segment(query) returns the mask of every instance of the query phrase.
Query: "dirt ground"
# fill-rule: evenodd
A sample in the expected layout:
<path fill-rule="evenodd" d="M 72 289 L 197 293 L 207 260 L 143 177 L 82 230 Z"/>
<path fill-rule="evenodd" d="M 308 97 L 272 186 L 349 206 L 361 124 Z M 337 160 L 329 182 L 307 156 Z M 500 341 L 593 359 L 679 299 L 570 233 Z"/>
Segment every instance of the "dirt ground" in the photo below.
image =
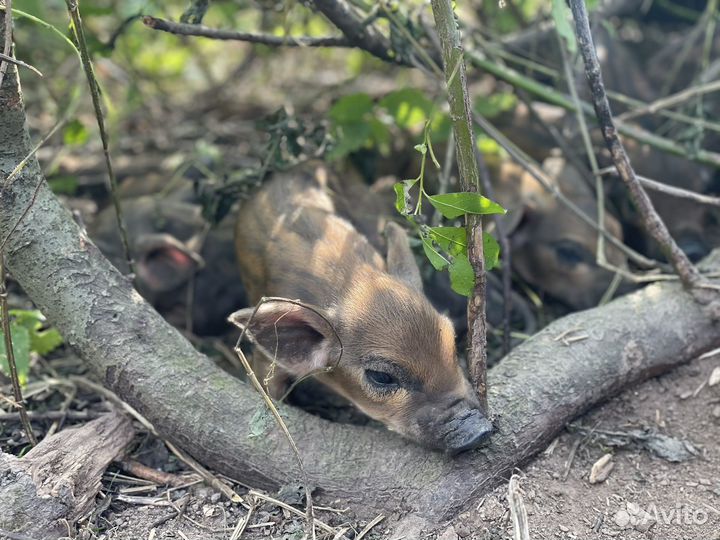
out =
<path fill-rule="evenodd" d="M 577 420 L 537 458 L 518 471 L 531 539 L 569 539 L 600 538 L 676 540 L 720 540 L 720 385 L 708 386 L 711 371 L 720 365 L 720 355 L 698 361 L 628 391 Z M 201 484 L 169 491 L 155 486 L 123 484 L 124 480 L 105 476 L 104 492 L 113 494 L 111 500 L 99 498 L 97 512 L 81 532 L 79 537 L 113 540 L 176 538 L 195 540 L 232 538 L 235 527 L 245 521 L 247 509 L 224 500 L 218 492 Z M 512 538 L 512 522 L 507 500 L 507 481 L 501 484 L 438 533 L 396 528 L 395 523 L 404 516 L 388 515 L 362 537 L 368 539 L 407 539 L 472 540 Z M 301 539 L 305 533 L 301 504 L 297 515 L 281 508 L 276 503 L 258 501 L 241 539 Z M 635 443 L 616 449 L 617 439 L 602 434 L 634 431 L 664 434 L 679 440 L 696 455 L 683 462 L 673 464 Z M 339 531 L 347 527 L 348 538 L 361 532 L 368 523 L 356 521 L 344 511 L 343 501 L 317 501 L 316 517 Z M 592 465 L 609 452 L 614 465 L 606 480 L 592 485 L 589 481 Z M 138 452 L 151 461 L 166 461 L 165 468 L 172 468 L 172 462 L 163 447 L 148 440 Z M 291 502 L 300 502 L 300 493 L 286 492 L 276 497 Z M 183 510 L 179 517 L 168 501 Z M 318 530 L 318 538 L 335 536 Z"/>

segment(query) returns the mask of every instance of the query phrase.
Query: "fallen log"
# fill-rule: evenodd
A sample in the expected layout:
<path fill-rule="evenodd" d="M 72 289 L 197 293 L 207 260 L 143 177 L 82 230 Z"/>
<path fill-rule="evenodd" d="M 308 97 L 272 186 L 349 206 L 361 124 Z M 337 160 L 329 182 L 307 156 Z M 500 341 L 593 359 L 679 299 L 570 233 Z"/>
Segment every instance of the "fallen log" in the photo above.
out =
<path fill-rule="evenodd" d="M 382 511 L 420 512 L 433 522 L 445 520 L 501 480 L 502 476 L 540 451 L 571 419 L 630 385 L 666 371 L 720 345 L 718 327 L 677 283 L 658 283 L 602 307 L 577 313 L 554 322 L 503 359 L 489 374 L 489 407 L 498 413 L 497 432 L 488 446 L 453 459 L 418 447 L 390 433 L 373 428 L 335 424 L 287 406 L 280 407 L 303 458 L 310 482 L 328 499 L 341 499 L 363 517 Z M 252 437 L 254 413 L 263 407 L 261 400 L 247 385 L 221 371 L 160 317 L 101 254 L 48 189 L 36 160 L 32 158 L 13 182 L 0 185 L 0 242 L 14 229 L 6 248 L 6 262 L 14 277 L 101 381 L 153 423 L 161 434 L 205 464 L 255 487 L 274 489 L 300 479 L 294 456 L 282 434 L 273 428 L 261 437 Z M 16 70 L 11 66 L 0 93 L 0 175 L 4 179 L 31 147 L 24 125 L 24 112 L 17 85 Z M 720 270 L 719 253 L 706 266 Z"/>
<path fill-rule="evenodd" d="M 95 498 L 101 486 L 101 478 L 110 462 L 120 455 L 132 440 L 134 433 L 130 420 L 126 417 L 114 412 L 102 416 L 77 428 L 68 428 L 45 439 L 21 458 L 0 452 L 0 539 L 4 536 L 23 535 L 39 540 L 68 536 L 75 521 L 93 509 Z"/>

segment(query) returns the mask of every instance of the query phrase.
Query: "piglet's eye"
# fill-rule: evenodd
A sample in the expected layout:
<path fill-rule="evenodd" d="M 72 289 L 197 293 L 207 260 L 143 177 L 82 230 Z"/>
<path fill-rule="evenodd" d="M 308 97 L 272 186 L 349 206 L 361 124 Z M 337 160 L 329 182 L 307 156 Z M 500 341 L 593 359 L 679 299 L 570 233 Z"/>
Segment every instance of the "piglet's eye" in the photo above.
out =
<path fill-rule="evenodd" d="M 365 375 L 369 383 L 376 388 L 384 390 L 390 390 L 398 387 L 399 385 L 397 378 L 390 374 L 385 372 L 372 370 L 365 370 Z"/>

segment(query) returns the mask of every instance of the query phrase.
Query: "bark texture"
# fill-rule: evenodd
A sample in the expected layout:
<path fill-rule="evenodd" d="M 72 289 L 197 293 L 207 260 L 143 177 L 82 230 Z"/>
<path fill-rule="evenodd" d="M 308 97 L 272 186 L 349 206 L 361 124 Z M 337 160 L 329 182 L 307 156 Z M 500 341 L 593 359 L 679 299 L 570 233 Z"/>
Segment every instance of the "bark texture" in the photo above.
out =
<path fill-rule="evenodd" d="M 559 319 L 520 346 L 488 373 L 490 410 L 497 411 L 497 432 L 487 447 L 452 459 L 423 449 L 392 434 L 372 428 L 334 424 L 292 408 L 280 407 L 303 457 L 310 481 L 328 498 L 340 498 L 365 517 L 397 509 L 422 513 L 428 520 L 443 521 L 501 480 L 503 475 L 538 452 L 573 418 L 629 385 L 673 368 L 720 344 L 719 329 L 678 283 L 655 284 L 604 306 Z M 295 458 L 282 434 L 274 428 L 262 437 L 251 437 L 251 418 L 263 402 L 247 385 L 222 372 L 167 323 L 135 292 L 128 281 L 111 266 L 52 194 L 34 158 L 11 185 L 0 185 L 0 237 L 6 236 L 30 202 L 37 182 L 42 182 L 36 201 L 6 246 L 6 261 L 13 276 L 86 362 L 101 381 L 149 419 L 159 432 L 203 463 L 253 486 L 272 489 L 299 479 Z M 0 176 L 3 180 L 30 148 L 14 66 L 0 92 Z M 589 337 L 566 346 L 555 337 L 577 328 Z M 709 267 L 720 270 L 720 256 L 715 256 Z"/>
<path fill-rule="evenodd" d="M 0 452 L 0 530 L 27 535 L 39 539 L 53 539 L 69 535 L 68 526 L 92 509 L 96 495 L 100 488 L 102 475 L 110 462 L 120 455 L 132 440 L 134 433 L 130 420 L 117 413 L 109 413 L 78 428 L 70 428 L 45 439 L 21 458 Z"/>

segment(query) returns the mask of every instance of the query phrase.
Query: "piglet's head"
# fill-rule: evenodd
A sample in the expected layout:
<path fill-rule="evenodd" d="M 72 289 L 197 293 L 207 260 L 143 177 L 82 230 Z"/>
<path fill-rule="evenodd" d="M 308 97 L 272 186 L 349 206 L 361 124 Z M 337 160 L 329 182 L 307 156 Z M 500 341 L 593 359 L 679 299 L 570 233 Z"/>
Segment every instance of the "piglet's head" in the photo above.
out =
<path fill-rule="evenodd" d="M 450 320 L 436 311 L 423 295 L 419 272 L 403 231 L 397 225 L 388 228 L 388 249 L 387 272 L 365 265 L 354 270 L 351 287 L 326 307 L 303 305 L 281 300 L 266 301 L 257 309 L 244 309 L 232 315 L 231 320 L 247 332 L 259 350 L 281 370 L 296 378 L 312 375 L 351 402 L 367 415 L 383 423 L 389 428 L 425 446 L 453 454 L 477 447 L 489 437 L 493 427 L 485 415 L 457 360 L 454 331 Z"/>

